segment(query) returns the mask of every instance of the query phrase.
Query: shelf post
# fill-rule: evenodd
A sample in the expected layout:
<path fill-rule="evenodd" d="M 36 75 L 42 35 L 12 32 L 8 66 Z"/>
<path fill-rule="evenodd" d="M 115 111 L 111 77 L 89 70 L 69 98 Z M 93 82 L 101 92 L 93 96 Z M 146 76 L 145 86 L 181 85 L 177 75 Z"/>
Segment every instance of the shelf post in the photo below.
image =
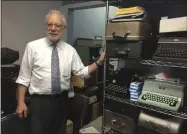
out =
<path fill-rule="evenodd" d="M 102 121 L 102 134 L 104 134 L 104 129 L 103 131 L 104 125 L 104 115 L 105 117 L 104 113 L 105 115 L 104 111 L 105 95 L 106 79 L 106 54 L 105 57 L 104 65 L 104 69 L 103 73 L 104 71 L 103 78 L 104 76 L 103 81 L 104 81 L 103 88 L 103 108 L 102 112 L 103 110 Z M 105 20 L 105 27 L 108 22 L 109 12 L 109 3 L 110 2 L 106 1 L 106 5 Z M 104 42 L 105 46 L 104 44 L 105 49 L 104 47 L 105 51 L 105 55 L 106 53 L 106 44 L 107 46 L 106 41 L 104 36 Z"/>

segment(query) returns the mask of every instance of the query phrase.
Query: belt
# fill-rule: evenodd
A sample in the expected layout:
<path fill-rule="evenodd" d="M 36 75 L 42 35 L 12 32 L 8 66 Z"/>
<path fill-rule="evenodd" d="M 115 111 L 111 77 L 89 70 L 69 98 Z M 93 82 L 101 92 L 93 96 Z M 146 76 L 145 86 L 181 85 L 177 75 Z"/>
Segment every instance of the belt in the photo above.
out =
<path fill-rule="evenodd" d="M 36 97 L 38 96 L 39 98 L 39 96 L 44 97 L 60 97 L 65 96 L 63 97 L 68 97 L 68 90 L 66 90 L 64 91 L 59 94 L 53 94 L 55 95 L 51 94 L 33 94 L 29 96 L 33 97 L 37 96 Z"/>

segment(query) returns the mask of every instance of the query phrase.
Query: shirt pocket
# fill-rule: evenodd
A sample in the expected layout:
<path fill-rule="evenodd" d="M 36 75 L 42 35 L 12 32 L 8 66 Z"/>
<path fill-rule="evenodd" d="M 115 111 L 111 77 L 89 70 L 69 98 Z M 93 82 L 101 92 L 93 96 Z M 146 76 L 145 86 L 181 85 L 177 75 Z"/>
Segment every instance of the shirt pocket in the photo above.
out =
<path fill-rule="evenodd" d="M 65 68 L 62 70 L 61 77 L 61 87 L 65 89 L 69 89 L 70 87 L 70 81 L 71 73 L 70 68 Z"/>
<path fill-rule="evenodd" d="M 63 77 L 65 79 L 69 79 L 71 76 L 71 67 L 67 64 L 65 65 L 64 65 L 62 70 L 61 77 Z"/>

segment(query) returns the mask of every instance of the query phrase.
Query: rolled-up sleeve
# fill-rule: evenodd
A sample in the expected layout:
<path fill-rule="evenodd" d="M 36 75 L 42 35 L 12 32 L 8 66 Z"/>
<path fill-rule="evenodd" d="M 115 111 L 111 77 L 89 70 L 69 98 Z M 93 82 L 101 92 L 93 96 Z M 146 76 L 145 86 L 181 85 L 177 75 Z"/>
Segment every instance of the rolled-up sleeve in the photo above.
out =
<path fill-rule="evenodd" d="M 76 50 L 74 50 L 72 62 L 72 73 L 75 75 L 79 76 L 83 78 L 89 78 L 90 77 L 88 69 L 89 66 L 84 66 L 84 65 L 81 60 L 79 55 L 78 54 Z"/>
<path fill-rule="evenodd" d="M 33 53 L 31 48 L 31 44 L 27 44 L 23 57 L 20 69 L 19 75 L 17 81 L 16 79 L 16 83 L 21 84 L 27 87 L 29 86 L 31 79 L 31 75 L 33 63 Z"/>

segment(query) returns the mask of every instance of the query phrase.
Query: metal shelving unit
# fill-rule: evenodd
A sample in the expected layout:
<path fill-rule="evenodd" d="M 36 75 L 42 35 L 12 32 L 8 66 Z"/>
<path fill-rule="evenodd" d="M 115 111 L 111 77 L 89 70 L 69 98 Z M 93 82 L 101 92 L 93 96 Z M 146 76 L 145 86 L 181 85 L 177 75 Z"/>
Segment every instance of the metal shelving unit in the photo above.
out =
<path fill-rule="evenodd" d="M 180 118 L 186 120 L 187 120 L 187 113 L 181 112 L 177 112 L 164 109 L 144 104 L 143 104 L 139 102 L 130 101 L 130 99 L 120 98 L 115 96 L 116 92 L 112 95 L 113 94 L 106 94 L 108 93 L 104 91 L 107 90 L 106 83 L 106 60 L 107 60 L 106 58 L 104 65 L 104 82 L 103 101 L 103 112 L 106 108 L 105 107 L 105 101 L 107 100 L 111 100 L 125 104 L 139 108 L 141 111 L 141 109 L 151 111 L 165 115 L 168 115 L 174 117 Z M 145 60 L 139 59 L 138 61 L 131 59 L 133 62 L 131 63 L 137 63 L 141 65 L 156 66 L 170 67 L 177 68 L 187 68 L 187 63 L 182 63 L 168 62 L 152 60 Z M 132 5 L 137 2 L 137 0 L 133 0 L 128 3 L 128 4 L 120 0 L 116 0 L 118 1 L 105 1 L 106 3 L 106 23 L 108 23 L 109 9 L 109 4 L 113 4 L 111 5 L 120 7 L 119 5 L 121 4 L 122 6 L 127 7 L 130 5 Z M 177 5 L 180 0 L 161 0 L 163 1 L 155 0 L 144 0 L 140 2 L 137 3 L 140 3 L 142 4 L 135 4 L 138 5 L 150 4 L 165 3 L 175 3 L 175 1 Z M 103 113 L 102 128 L 102 133 L 105 134 L 119 134 L 119 132 L 116 132 L 112 130 L 104 125 L 105 115 L 104 111 Z M 107 43 L 104 44 L 106 44 L 105 47 L 107 47 Z M 114 92 L 110 91 L 111 92 L 113 93 Z"/>

